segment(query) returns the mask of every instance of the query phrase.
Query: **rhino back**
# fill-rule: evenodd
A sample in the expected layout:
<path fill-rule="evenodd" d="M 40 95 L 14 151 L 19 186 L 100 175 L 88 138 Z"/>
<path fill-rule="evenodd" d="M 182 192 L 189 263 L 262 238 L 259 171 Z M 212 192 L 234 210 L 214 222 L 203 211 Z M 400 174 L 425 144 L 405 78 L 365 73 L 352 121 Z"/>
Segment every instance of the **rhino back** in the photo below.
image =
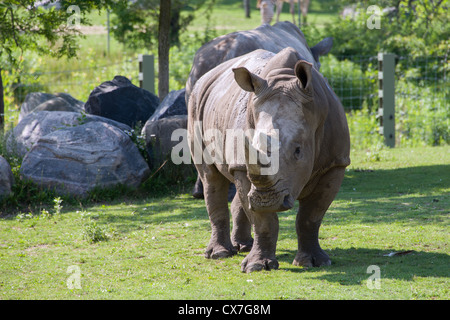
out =
<path fill-rule="evenodd" d="M 193 64 L 186 86 L 186 101 L 188 102 L 192 90 L 196 82 L 205 74 L 212 69 L 224 62 L 229 60 L 246 54 L 258 49 L 263 49 L 275 53 L 277 53 L 288 47 L 292 47 L 307 61 L 311 63 L 318 69 L 319 67 L 312 54 L 310 49 L 307 44 L 304 36 L 300 29 L 292 23 L 287 22 L 279 22 L 272 26 L 265 24 L 251 30 L 231 33 L 214 39 L 202 46 L 196 53 Z"/>

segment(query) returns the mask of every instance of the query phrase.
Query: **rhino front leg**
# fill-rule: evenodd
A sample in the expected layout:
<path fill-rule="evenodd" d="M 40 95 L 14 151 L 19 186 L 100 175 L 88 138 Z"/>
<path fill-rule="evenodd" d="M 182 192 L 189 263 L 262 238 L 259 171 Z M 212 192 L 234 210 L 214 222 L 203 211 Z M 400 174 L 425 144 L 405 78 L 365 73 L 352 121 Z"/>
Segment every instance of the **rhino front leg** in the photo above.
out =
<path fill-rule="evenodd" d="M 322 176 L 311 194 L 300 200 L 299 208 L 296 220 L 296 229 L 298 237 L 298 251 L 292 264 L 299 266 L 312 267 L 318 267 L 324 265 L 330 265 L 331 261 L 328 255 L 320 247 L 318 238 L 319 230 L 323 217 L 338 192 L 344 177 L 345 169 L 343 166 L 330 169 L 324 176 Z"/>
<path fill-rule="evenodd" d="M 260 214 L 252 212 L 251 219 L 254 229 L 254 234 L 255 238 L 251 251 L 243 261 L 241 265 L 241 270 L 248 273 L 254 271 L 278 269 L 279 264 L 275 256 L 279 226 L 277 213 L 262 213 Z"/>
<path fill-rule="evenodd" d="M 202 178 L 205 202 L 211 225 L 211 238 L 205 253 L 205 257 L 215 259 L 229 257 L 237 253 L 232 244 L 230 237 L 230 220 L 228 206 L 228 191 L 230 182 L 218 172 L 216 168 L 208 168 L 206 173 L 203 173 Z"/>
<path fill-rule="evenodd" d="M 244 210 L 239 197 L 239 193 L 236 193 L 231 204 L 231 211 L 233 220 L 232 241 L 233 245 L 235 249 L 241 252 L 247 252 L 251 250 L 253 243 L 253 239 L 251 235 L 251 225 L 249 220 Z"/>

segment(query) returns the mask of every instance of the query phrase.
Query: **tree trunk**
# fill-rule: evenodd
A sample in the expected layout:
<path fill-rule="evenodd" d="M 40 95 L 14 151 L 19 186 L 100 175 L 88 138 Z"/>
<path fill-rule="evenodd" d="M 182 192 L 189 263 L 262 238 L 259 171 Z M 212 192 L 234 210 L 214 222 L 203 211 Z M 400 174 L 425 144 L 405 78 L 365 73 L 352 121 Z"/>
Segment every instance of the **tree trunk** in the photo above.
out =
<path fill-rule="evenodd" d="M 4 129 L 4 114 L 5 110 L 4 105 L 4 94 L 2 77 L 1 72 L 2 72 L 2 68 L 0 68 L 0 134 L 3 133 Z"/>
<path fill-rule="evenodd" d="M 250 18 L 251 16 L 250 4 L 250 0 L 243 0 L 244 4 L 245 16 L 246 18 Z"/>
<path fill-rule="evenodd" d="M 159 30 L 159 39 L 158 54 L 159 64 L 158 93 L 160 100 L 163 100 L 167 95 L 169 91 L 169 58 L 170 42 L 169 38 L 170 32 L 171 0 L 160 0 Z"/>

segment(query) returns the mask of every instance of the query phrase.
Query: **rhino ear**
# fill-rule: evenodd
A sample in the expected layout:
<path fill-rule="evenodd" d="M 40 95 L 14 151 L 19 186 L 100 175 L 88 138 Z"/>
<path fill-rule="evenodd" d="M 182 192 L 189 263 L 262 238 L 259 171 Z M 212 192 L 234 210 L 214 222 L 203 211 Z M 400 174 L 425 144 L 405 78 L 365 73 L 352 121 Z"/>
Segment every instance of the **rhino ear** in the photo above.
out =
<path fill-rule="evenodd" d="M 296 64 L 294 68 L 295 73 L 299 81 L 301 87 L 306 90 L 312 90 L 312 64 L 304 60 L 299 60 Z"/>
<path fill-rule="evenodd" d="M 267 81 L 254 74 L 244 67 L 240 67 L 232 69 L 234 73 L 234 77 L 239 86 L 244 90 L 249 92 L 253 92 L 257 94 L 263 90 L 267 85 Z"/>

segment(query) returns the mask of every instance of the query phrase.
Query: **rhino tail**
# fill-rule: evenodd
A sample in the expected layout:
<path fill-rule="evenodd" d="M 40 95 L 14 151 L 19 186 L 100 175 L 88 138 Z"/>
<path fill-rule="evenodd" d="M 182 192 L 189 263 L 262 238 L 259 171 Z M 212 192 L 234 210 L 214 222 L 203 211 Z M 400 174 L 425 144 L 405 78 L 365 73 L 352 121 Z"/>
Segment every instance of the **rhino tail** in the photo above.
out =
<path fill-rule="evenodd" d="M 319 57 L 325 55 L 329 53 L 333 45 L 333 38 L 331 37 L 326 37 L 318 43 L 313 47 L 312 46 L 311 51 L 315 61 L 319 64 Z"/>

